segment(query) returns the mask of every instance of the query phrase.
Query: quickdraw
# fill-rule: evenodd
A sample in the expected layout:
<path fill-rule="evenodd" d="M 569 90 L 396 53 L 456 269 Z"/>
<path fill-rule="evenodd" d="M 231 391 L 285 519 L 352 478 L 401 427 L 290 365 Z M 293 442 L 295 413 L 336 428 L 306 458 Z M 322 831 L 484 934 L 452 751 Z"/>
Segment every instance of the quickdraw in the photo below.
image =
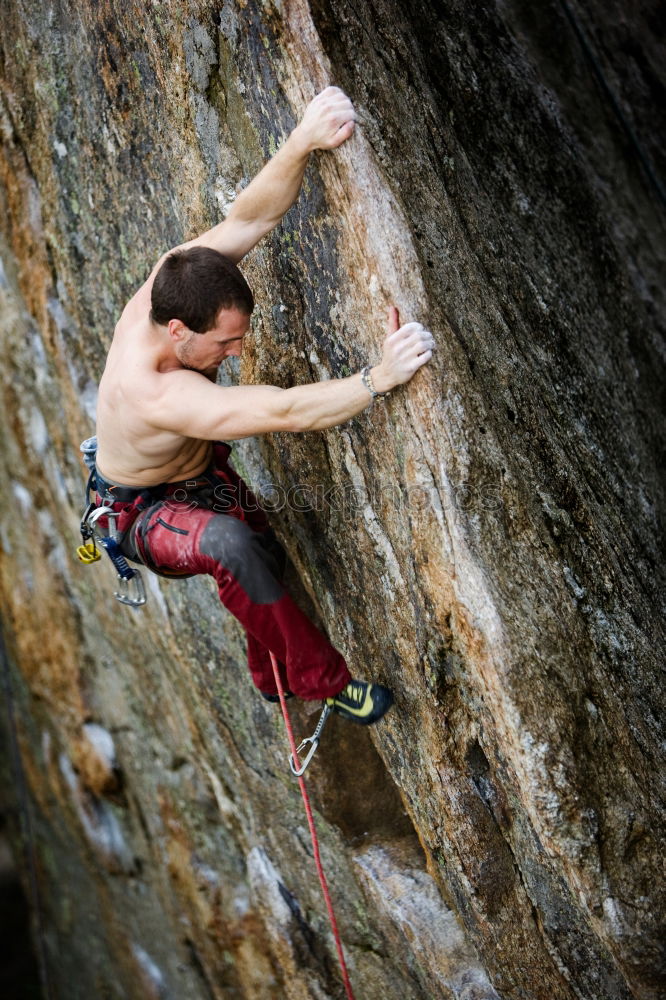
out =
<path fill-rule="evenodd" d="M 142 577 L 139 570 L 130 567 L 125 557 L 122 553 L 118 542 L 110 537 L 103 537 L 98 540 L 109 556 L 117 572 L 117 583 L 118 589 L 114 591 L 114 597 L 121 603 L 134 608 L 140 607 L 146 603 L 146 594 Z"/>
<path fill-rule="evenodd" d="M 290 755 L 289 760 L 290 769 L 295 776 L 300 777 L 304 773 L 311 761 L 318 747 L 322 732 L 326 722 L 331 712 L 331 708 L 325 704 L 323 710 L 312 737 L 304 738 L 296 750 L 296 759 L 301 767 L 297 767 L 293 753 Z M 298 756 L 305 750 L 308 745 L 311 746 L 301 764 Z"/>
<path fill-rule="evenodd" d="M 77 557 L 85 564 L 90 564 L 99 560 L 101 556 L 98 546 L 106 552 L 114 566 L 117 574 L 117 588 L 114 592 L 114 597 L 121 603 L 134 608 L 140 607 L 146 603 L 146 591 L 140 571 L 130 566 L 121 550 L 116 531 L 112 526 L 112 519 L 119 517 L 118 513 L 106 506 L 97 507 L 93 504 L 89 504 L 82 519 L 80 528 L 83 544 L 77 548 Z M 109 535 L 103 535 L 97 522 L 103 517 L 108 518 Z"/>

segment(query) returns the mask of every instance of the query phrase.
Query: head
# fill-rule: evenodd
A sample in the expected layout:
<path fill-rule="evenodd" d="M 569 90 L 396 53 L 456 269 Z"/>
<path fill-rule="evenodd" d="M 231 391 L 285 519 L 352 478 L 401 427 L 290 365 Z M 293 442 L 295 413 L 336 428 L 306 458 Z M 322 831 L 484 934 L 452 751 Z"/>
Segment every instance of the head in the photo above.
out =
<path fill-rule="evenodd" d="M 242 339 L 248 329 L 254 301 L 250 288 L 236 265 L 212 248 L 198 246 L 170 253 L 155 276 L 151 294 L 151 321 L 167 328 L 177 357 L 185 366 L 203 371 L 219 363 L 224 357 L 241 355 Z"/>

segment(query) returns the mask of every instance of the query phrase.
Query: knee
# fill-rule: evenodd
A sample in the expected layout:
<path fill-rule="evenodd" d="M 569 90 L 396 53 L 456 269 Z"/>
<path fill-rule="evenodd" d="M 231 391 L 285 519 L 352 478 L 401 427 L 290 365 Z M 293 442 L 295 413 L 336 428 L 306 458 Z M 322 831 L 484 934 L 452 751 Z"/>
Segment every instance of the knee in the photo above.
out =
<path fill-rule="evenodd" d="M 221 563 L 231 570 L 248 559 L 252 554 L 252 532 L 245 523 L 229 515 L 215 515 L 207 524 L 201 536 L 200 547 L 202 553 Z"/>
<path fill-rule="evenodd" d="M 246 592 L 252 601 L 259 604 L 271 603 L 279 599 L 284 593 L 282 586 L 277 578 L 279 570 L 274 558 L 266 548 L 262 536 L 255 532 L 239 519 L 226 515 L 217 515 L 210 520 L 201 537 L 200 550 L 229 572 L 234 579 Z"/>

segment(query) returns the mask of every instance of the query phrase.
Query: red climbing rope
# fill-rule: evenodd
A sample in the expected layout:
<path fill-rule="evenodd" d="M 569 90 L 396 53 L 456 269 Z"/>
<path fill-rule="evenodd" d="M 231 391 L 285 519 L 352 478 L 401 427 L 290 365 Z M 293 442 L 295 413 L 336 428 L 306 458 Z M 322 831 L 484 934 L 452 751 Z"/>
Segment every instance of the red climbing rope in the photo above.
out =
<path fill-rule="evenodd" d="M 327 883 L 320 856 L 318 839 L 304 777 L 300 775 L 298 779 L 310 831 L 315 862 L 327 908 L 331 926 L 336 945 L 343 980 L 348 1000 L 355 1000 L 348 973 L 341 941 Z M 277 661 L 271 652 L 271 661 L 294 764 L 297 770 L 300 766 L 297 749 L 286 704 L 284 689 L 280 678 Z"/>

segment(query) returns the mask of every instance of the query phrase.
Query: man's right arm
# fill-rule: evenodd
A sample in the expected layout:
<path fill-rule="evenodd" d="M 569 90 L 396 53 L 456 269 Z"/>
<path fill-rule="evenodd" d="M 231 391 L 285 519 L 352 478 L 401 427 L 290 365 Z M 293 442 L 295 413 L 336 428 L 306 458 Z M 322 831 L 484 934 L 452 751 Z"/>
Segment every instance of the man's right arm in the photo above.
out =
<path fill-rule="evenodd" d="M 159 397 L 144 404 L 144 416 L 153 426 L 193 438 L 207 440 L 234 440 L 259 434 L 284 431 L 297 432 L 326 429 L 345 422 L 370 405 L 371 397 L 359 373 L 353 376 L 281 389 L 273 386 L 253 386 L 221 387 L 210 383 L 200 374 L 187 370 L 181 370 L 160 376 L 161 387 Z M 392 329 L 385 340 L 382 361 L 370 371 L 377 392 L 388 391 L 410 380 L 414 373 L 430 360 L 434 346 L 433 336 L 418 323 L 409 323 L 398 329 Z"/>

